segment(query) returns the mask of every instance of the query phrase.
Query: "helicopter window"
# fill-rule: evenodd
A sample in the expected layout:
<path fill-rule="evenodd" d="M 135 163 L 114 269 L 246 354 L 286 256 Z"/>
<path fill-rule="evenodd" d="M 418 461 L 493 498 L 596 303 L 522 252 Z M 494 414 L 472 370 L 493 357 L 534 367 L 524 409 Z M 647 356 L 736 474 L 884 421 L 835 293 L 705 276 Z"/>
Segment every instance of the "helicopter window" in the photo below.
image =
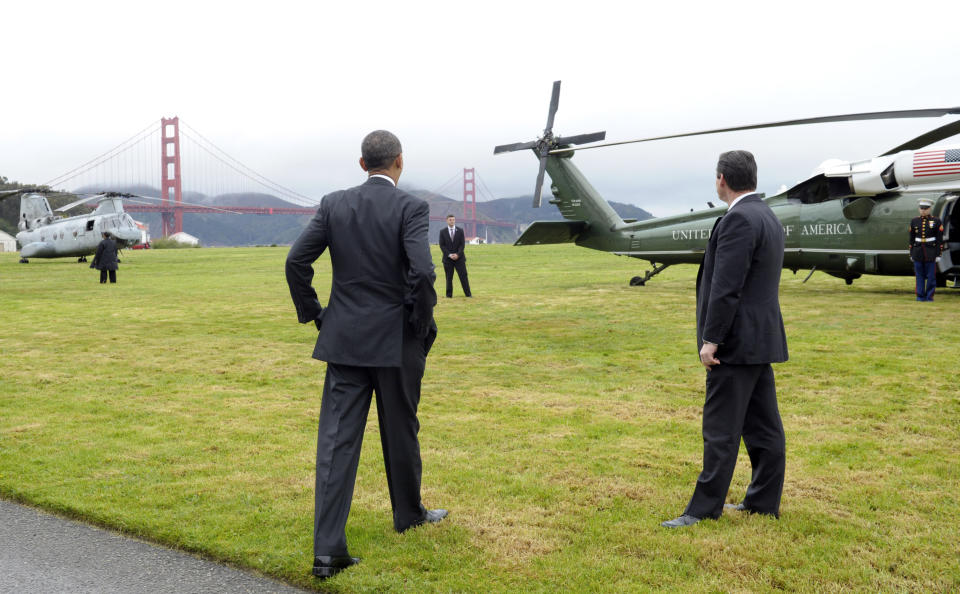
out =
<path fill-rule="evenodd" d="M 88 220 L 86 225 L 86 229 L 87 231 L 91 231 L 94 229 L 94 225 L 95 221 L 93 220 Z"/>
<path fill-rule="evenodd" d="M 76 238 L 78 234 L 78 233 L 75 229 L 73 232 L 73 237 Z"/>

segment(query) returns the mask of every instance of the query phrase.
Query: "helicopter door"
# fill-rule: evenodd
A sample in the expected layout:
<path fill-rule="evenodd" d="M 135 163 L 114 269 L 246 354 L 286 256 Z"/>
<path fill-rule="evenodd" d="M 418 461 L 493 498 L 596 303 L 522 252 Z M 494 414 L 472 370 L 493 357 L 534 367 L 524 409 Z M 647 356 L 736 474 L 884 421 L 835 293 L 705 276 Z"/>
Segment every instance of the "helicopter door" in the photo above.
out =
<path fill-rule="evenodd" d="M 945 205 L 940 217 L 944 227 L 944 242 L 945 246 L 939 267 L 939 271 L 945 273 L 951 270 L 960 268 L 960 208 L 958 206 L 959 199 L 954 195 Z"/>

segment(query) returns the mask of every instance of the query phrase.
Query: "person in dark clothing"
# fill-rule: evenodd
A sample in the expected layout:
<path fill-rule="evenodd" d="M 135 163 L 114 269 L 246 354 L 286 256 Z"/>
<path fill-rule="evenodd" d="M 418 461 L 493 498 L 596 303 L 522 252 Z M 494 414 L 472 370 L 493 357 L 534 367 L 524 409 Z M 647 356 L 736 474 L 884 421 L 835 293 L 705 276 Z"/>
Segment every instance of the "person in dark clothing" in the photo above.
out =
<path fill-rule="evenodd" d="M 466 267 L 466 260 L 464 252 L 465 242 L 465 237 L 463 229 L 455 226 L 456 218 L 452 213 L 446 216 L 447 226 L 440 231 L 438 243 L 441 251 L 446 280 L 446 290 L 445 294 L 447 298 L 452 298 L 453 292 L 453 272 L 456 270 L 461 286 L 466 297 L 472 297 Z"/>
<path fill-rule="evenodd" d="M 400 142 L 391 132 L 380 130 L 371 133 L 362 141 L 360 167 L 369 175 L 364 184 L 324 196 L 316 215 L 291 248 L 286 261 L 286 277 L 300 323 L 314 323 L 318 331 L 313 357 L 327 362 L 318 428 L 314 526 L 314 575 L 325 579 L 358 562 L 348 551 L 345 532 L 371 399 L 374 392 L 394 526 L 397 532 L 442 520 L 448 512 L 442 509 L 427 510 L 421 500 L 422 465 L 418 437 L 420 426 L 417 413 L 427 355 L 438 332 L 432 313 L 436 303 L 435 274 L 429 246 L 429 204 L 395 186 L 404 166 Z M 321 306 L 313 286 L 313 264 L 325 251 L 331 255 L 332 285 L 326 308 Z"/>
<path fill-rule="evenodd" d="M 701 363 L 706 369 L 706 397 L 703 411 L 702 430 L 704 448 L 703 465 L 692 497 L 683 515 L 660 524 L 668 529 L 690 526 L 705 518 L 718 519 L 724 508 L 779 517 L 785 469 L 785 437 L 777 402 L 775 381 L 771 364 L 788 360 L 787 345 L 778 297 L 784 246 L 784 229 L 770 208 L 756 193 L 757 169 L 753 155 L 746 151 L 732 151 L 721 154 L 716 171 L 717 194 L 729 207 L 712 229 L 697 280 L 697 336 Z M 741 503 L 724 505 L 736 463 L 742 437 L 753 469 L 751 482 Z"/>
<path fill-rule="evenodd" d="M 96 269 L 100 270 L 100 283 L 105 285 L 109 274 L 109 279 L 110 283 L 116 283 L 116 275 L 119 263 L 116 242 L 108 231 L 102 234 L 103 239 L 98 245 L 95 255 L 91 263 L 90 268 Z"/>
<path fill-rule="evenodd" d="M 918 200 L 919 216 L 912 219 L 910 225 L 910 257 L 914 265 L 916 281 L 916 301 L 933 301 L 936 287 L 936 265 L 940 261 L 944 247 L 943 236 L 944 228 L 941 220 L 930 212 L 934 201 L 928 198 L 922 198 Z"/>

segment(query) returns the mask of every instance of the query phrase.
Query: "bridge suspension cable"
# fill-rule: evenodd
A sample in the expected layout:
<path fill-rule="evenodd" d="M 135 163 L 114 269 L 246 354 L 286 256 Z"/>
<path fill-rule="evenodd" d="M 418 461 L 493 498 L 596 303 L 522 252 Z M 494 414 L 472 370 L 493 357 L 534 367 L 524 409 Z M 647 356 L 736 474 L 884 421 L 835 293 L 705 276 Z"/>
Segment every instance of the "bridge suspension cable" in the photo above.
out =
<path fill-rule="evenodd" d="M 140 143 L 145 139 L 154 134 L 159 132 L 160 124 L 155 121 L 142 130 L 108 151 L 75 168 L 44 183 L 47 187 L 62 186 L 69 181 L 77 178 L 124 153 Z"/>
<path fill-rule="evenodd" d="M 184 136 L 191 140 L 193 144 L 205 152 L 211 157 L 231 169 L 238 174 L 275 193 L 281 197 L 298 204 L 310 206 L 317 206 L 320 201 L 297 192 L 267 178 L 231 156 L 181 119 L 180 123 L 185 127 Z"/>

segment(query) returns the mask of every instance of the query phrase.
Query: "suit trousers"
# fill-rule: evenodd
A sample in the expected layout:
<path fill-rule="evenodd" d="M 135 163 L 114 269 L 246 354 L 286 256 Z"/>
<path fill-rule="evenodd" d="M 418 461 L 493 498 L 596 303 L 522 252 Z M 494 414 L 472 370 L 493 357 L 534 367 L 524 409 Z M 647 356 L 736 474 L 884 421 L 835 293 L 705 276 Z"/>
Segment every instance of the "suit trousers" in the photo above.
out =
<path fill-rule="evenodd" d="M 100 283 L 103 284 L 107 282 L 108 272 L 109 276 L 110 283 L 116 283 L 116 270 L 108 270 L 104 269 L 100 271 Z"/>
<path fill-rule="evenodd" d="M 703 414 L 703 434 L 704 444 L 703 469 L 698 478 L 695 491 L 684 513 L 699 518 L 716 518 L 720 517 L 734 471 L 742 437 L 752 464 L 752 479 L 742 503 L 750 511 L 778 516 L 785 471 L 785 437 L 777 403 L 773 370 L 770 364 L 742 365 L 723 363 L 713 367 L 706 375 L 706 398 Z"/>
<path fill-rule="evenodd" d="M 402 367 L 361 367 L 328 363 L 319 418 L 316 467 L 314 539 L 314 555 L 348 555 L 345 528 L 353 494 L 364 431 L 366 425 L 372 393 L 376 394 L 377 409 L 381 441 L 395 529 L 401 531 L 421 520 L 425 513 L 420 497 L 422 467 L 418 438 L 419 424 L 417 412 L 426 357 L 423 342 L 405 337 Z"/>
<path fill-rule="evenodd" d="M 446 280 L 446 297 L 453 297 L 453 272 L 455 268 L 459 279 L 459 280 L 465 296 L 471 296 L 471 294 L 466 267 L 465 260 L 461 259 L 456 260 L 444 259 L 443 263 Z"/>
<path fill-rule="evenodd" d="M 936 287 L 936 262 L 929 262 L 913 261 L 916 279 L 916 297 L 917 301 L 933 301 Z"/>

